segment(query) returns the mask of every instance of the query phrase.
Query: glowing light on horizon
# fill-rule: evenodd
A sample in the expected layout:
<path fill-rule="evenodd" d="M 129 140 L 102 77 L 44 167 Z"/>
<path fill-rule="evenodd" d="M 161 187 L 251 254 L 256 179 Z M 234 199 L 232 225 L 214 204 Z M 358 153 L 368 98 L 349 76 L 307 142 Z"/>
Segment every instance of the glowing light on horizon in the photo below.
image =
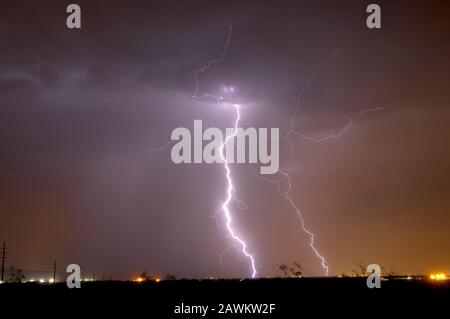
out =
<path fill-rule="evenodd" d="M 431 274 L 430 277 L 431 280 L 438 281 L 447 280 L 447 275 L 443 273 L 434 273 L 436 274 Z"/>

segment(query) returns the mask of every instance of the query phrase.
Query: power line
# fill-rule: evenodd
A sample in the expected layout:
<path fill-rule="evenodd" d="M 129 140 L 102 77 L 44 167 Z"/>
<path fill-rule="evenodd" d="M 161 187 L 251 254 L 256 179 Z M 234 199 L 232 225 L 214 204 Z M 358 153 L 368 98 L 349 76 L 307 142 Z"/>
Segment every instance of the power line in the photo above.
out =
<path fill-rule="evenodd" d="M 56 283 L 56 261 L 54 261 L 53 268 L 53 283 Z"/>
<path fill-rule="evenodd" d="M 1 281 L 3 284 L 4 280 L 4 269 L 5 265 L 6 251 L 6 243 L 4 240 L 3 244 L 2 253 L 2 259 L 1 276 Z"/>

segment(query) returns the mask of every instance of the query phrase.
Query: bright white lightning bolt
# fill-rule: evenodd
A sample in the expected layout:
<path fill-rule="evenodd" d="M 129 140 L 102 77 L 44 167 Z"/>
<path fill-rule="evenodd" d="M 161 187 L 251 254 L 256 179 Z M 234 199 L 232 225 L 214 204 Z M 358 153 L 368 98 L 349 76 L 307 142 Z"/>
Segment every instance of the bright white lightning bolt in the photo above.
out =
<path fill-rule="evenodd" d="M 229 205 L 233 197 L 235 190 L 230 168 L 225 155 L 225 147 L 229 141 L 235 138 L 237 134 L 237 130 L 241 118 L 240 113 L 240 104 L 233 104 L 236 114 L 234 125 L 234 133 L 226 137 L 223 143 L 220 147 L 220 155 L 223 161 L 226 174 L 227 186 L 227 196 L 221 206 L 221 210 L 223 213 L 226 220 L 226 227 L 231 238 L 238 243 L 244 256 L 249 259 L 251 268 L 251 274 L 252 278 L 255 278 L 257 273 L 254 257 L 248 252 L 248 246 L 244 240 L 240 237 L 232 227 L 233 221 L 232 215 L 230 211 Z M 232 26 L 229 25 L 227 38 L 221 54 L 219 58 L 210 61 L 194 73 L 195 89 L 192 97 L 195 99 L 201 100 L 209 98 L 214 99 L 219 105 L 222 101 L 224 97 L 208 94 L 198 95 L 200 89 L 199 86 L 199 75 L 208 70 L 213 64 L 222 62 L 225 56 L 232 37 Z M 230 88 L 228 93 L 233 93 L 235 88 Z"/>
<path fill-rule="evenodd" d="M 251 264 L 252 274 L 252 278 L 255 278 L 257 273 L 255 265 L 255 261 L 252 255 L 248 253 L 247 248 L 247 244 L 238 236 L 236 234 L 232 227 L 232 217 L 228 206 L 232 199 L 233 194 L 234 190 L 233 181 L 231 175 L 231 171 L 227 162 L 224 149 L 228 141 L 236 137 L 237 133 L 237 129 L 239 124 L 240 118 L 240 104 L 234 104 L 233 106 L 236 110 L 236 117 L 233 134 L 226 136 L 224 143 L 220 147 L 220 156 L 224 162 L 224 166 L 226 171 L 226 177 L 228 185 L 227 188 L 227 197 L 222 205 L 222 209 L 224 213 L 226 220 L 226 224 L 228 231 L 233 239 L 239 243 L 242 249 L 242 253 L 250 260 Z"/>

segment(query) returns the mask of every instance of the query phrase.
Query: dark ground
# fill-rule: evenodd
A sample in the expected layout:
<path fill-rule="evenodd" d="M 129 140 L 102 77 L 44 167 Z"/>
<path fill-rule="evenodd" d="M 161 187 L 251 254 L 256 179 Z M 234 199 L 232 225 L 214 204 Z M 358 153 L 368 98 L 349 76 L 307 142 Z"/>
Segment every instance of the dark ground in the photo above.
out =
<path fill-rule="evenodd" d="M 89 316 L 96 314 L 102 317 L 109 314 L 119 317 L 133 318 L 137 317 L 154 318 L 296 318 L 308 317 L 312 310 L 320 317 L 327 313 L 363 317 L 367 315 L 376 315 L 382 317 L 388 314 L 397 314 L 402 317 L 407 314 L 414 314 L 420 310 L 426 310 L 429 316 L 431 312 L 448 313 L 450 302 L 450 281 L 434 282 L 427 280 L 394 280 L 382 281 L 380 289 L 367 289 L 365 278 L 333 278 L 327 279 L 303 278 L 301 279 L 219 280 L 184 280 L 138 283 L 128 282 L 103 281 L 82 283 L 81 289 L 68 289 L 63 282 L 55 285 L 27 284 L 5 284 L 0 286 L 0 299 L 3 306 L 16 302 L 23 306 L 19 308 L 21 312 L 41 310 L 48 316 L 56 315 L 60 318 L 65 318 L 64 311 L 71 314 L 85 314 L 85 309 L 90 309 Z M 218 314 L 220 304 L 247 304 L 260 303 L 275 304 L 275 311 L 271 314 Z M 182 304 L 187 305 L 208 305 L 210 309 L 206 316 L 190 314 L 174 314 L 175 307 Z"/>

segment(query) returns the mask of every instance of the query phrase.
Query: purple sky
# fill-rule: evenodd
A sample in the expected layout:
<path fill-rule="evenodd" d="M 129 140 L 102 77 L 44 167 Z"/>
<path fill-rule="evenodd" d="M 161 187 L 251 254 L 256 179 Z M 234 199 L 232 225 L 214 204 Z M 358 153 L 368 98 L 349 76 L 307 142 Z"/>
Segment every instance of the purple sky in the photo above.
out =
<path fill-rule="evenodd" d="M 308 227 L 315 233 L 317 246 L 329 263 L 331 275 L 351 271 L 359 261 L 378 263 L 399 272 L 425 273 L 437 270 L 450 271 L 450 178 L 449 7 L 437 1 L 377 1 L 382 7 L 382 30 L 368 30 L 365 25 L 365 1 L 203 1 L 90 1 L 76 1 L 82 8 L 82 30 L 70 30 L 65 27 L 65 7 L 73 1 L 18 1 L 2 4 L 0 18 L 0 240 L 6 240 L 9 247 L 8 263 L 29 270 L 50 267 L 55 258 L 61 266 L 78 262 L 84 272 L 128 279 L 144 269 L 155 275 L 173 273 L 180 277 L 236 277 L 249 275 L 248 262 L 235 248 L 220 256 L 233 242 L 227 237 L 222 218 L 213 218 L 225 195 L 224 171 L 221 165 L 173 165 L 169 150 L 151 153 L 150 148 L 164 144 L 175 127 L 190 127 L 195 118 L 221 128 L 230 127 L 233 120 L 231 112 L 210 102 L 193 100 L 194 71 L 220 55 L 230 23 L 234 34 L 223 63 L 215 65 L 199 79 L 203 92 L 216 92 L 221 85 L 236 86 L 238 98 L 245 106 L 242 110 L 243 121 L 254 127 L 279 127 L 285 133 L 296 106 L 296 94 L 323 58 L 341 47 L 340 53 L 326 61 L 303 97 L 295 128 L 316 138 L 338 131 L 347 123 L 345 115 L 354 116 L 361 110 L 384 105 L 385 110 L 365 114 L 340 138 L 317 144 L 294 137 L 295 158 L 291 162 L 288 148 L 282 143 L 281 167 L 292 175 L 292 194 L 301 209 Z M 272 184 L 257 179 L 247 165 L 232 165 L 238 196 L 249 205 L 245 211 L 232 206 L 236 229 L 246 240 L 257 261 L 259 276 L 279 275 L 278 264 L 298 261 L 309 275 L 323 275 L 320 263 L 308 247 L 308 238 L 300 229 L 294 212 Z M 271 177 L 281 181 L 283 191 L 287 186 L 279 175 Z"/>

